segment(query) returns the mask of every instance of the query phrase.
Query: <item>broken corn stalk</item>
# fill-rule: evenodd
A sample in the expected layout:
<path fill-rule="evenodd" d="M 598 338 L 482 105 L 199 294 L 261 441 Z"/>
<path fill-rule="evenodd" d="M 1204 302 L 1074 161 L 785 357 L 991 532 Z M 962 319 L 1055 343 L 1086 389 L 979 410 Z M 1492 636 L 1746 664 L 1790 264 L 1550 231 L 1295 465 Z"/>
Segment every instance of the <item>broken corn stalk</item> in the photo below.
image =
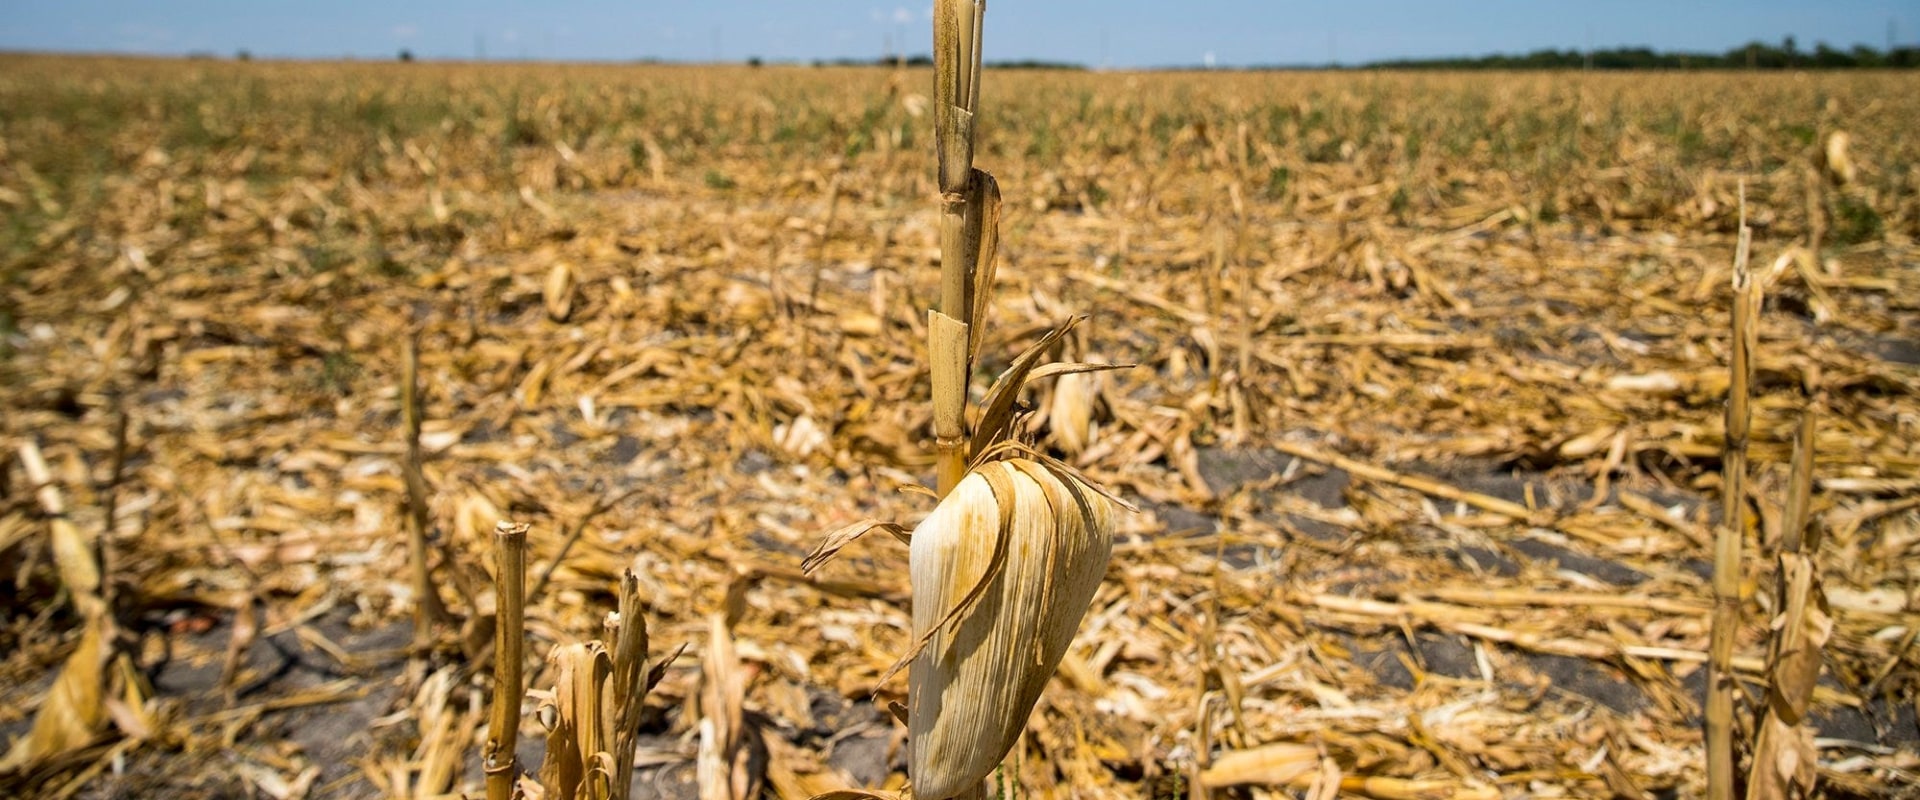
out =
<path fill-rule="evenodd" d="M 1064 654 L 1107 568 L 1115 516 L 1112 502 L 1076 476 L 1021 457 L 978 465 L 915 530 L 910 547 L 914 633 L 923 646 L 913 660 L 909 676 L 911 772 L 916 798 L 939 800 L 974 791 L 1015 743 L 1032 708 Z"/>

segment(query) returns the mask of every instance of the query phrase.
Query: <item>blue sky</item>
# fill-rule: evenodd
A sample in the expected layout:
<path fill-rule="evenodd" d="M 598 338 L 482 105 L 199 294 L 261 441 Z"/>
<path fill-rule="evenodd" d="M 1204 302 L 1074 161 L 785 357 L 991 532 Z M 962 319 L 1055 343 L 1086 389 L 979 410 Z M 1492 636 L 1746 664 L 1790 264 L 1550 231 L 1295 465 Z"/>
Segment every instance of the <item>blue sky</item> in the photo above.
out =
<path fill-rule="evenodd" d="M 890 46 L 914 54 L 928 51 L 930 3 L 869 0 L 682 0 L 678 2 L 532 2 L 528 0 L 335 0 L 326 3 L 279 0 L 0 0 L 0 50 L 232 54 L 244 48 L 258 57 L 389 58 L 404 47 L 422 58 L 567 59 L 799 60 L 878 56 Z M 1203 63 L 1209 56 L 1220 65 L 1356 63 L 1395 58 L 1637 45 L 1659 49 L 1721 52 L 1753 39 L 1777 43 L 1790 34 L 1804 50 L 1821 41 L 1844 48 L 1858 44 L 1885 47 L 1890 31 L 1900 43 L 1920 42 L 1920 4 L 1909 0 L 1782 1 L 1503 0 L 1469 3 L 1422 0 L 1346 0 L 1338 2 L 1119 0 L 996 0 L 988 5 L 987 59 L 1043 59 L 1122 67 Z"/>

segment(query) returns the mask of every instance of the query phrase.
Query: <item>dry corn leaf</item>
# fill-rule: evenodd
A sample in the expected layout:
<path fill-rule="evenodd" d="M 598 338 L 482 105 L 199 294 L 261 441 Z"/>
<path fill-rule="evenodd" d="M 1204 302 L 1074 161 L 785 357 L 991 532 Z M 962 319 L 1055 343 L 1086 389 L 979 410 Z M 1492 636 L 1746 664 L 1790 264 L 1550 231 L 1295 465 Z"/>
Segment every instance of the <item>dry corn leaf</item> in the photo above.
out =
<path fill-rule="evenodd" d="M 104 699 L 107 623 L 97 616 L 84 630 L 78 646 L 66 660 L 59 674 L 43 699 L 27 735 L 14 741 L 4 758 L 0 758 L 0 775 L 32 769 L 43 761 L 92 744 L 100 734 L 107 717 Z"/>

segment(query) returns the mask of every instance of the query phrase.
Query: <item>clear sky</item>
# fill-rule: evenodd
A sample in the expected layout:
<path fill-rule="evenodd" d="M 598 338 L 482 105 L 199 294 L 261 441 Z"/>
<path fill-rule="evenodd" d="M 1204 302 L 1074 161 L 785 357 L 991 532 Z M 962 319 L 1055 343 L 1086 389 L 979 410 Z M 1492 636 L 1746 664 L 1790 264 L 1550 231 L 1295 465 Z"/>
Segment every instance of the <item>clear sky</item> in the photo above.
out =
<path fill-rule="evenodd" d="M 261 58 L 391 58 L 404 47 L 422 58 L 621 60 L 743 60 L 753 55 L 770 61 L 876 57 L 892 49 L 910 54 L 930 51 L 929 0 L 726 0 L 533 2 L 529 0 L 249 0 L 0 0 L 0 50 L 234 54 L 242 48 Z M 1777 44 L 1790 34 L 1804 51 L 1823 41 L 1840 48 L 1920 42 L 1920 3 L 1913 0 L 1624 0 L 1483 0 L 1343 0 L 1335 2 L 1124 0 L 996 0 L 988 5 L 987 60 L 1038 59 L 1124 67 L 1216 63 L 1221 65 L 1358 63 L 1385 59 L 1639 45 L 1665 50 L 1723 52 L 1753 39 Z"/>

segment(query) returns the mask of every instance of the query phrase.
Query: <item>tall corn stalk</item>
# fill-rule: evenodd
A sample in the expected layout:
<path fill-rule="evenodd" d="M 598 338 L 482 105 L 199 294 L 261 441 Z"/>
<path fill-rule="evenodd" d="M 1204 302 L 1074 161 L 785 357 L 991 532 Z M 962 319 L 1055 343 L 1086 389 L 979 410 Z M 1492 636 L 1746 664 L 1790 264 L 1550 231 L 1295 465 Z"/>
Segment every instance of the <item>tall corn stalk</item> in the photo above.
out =
<path fill-rule="evenodd" d="M 1068 320 L 1028 348 L 993 383 L 968 426 L 968 379 L 984 334 L 997 242 L 999 190 L 992 176 L 972 167 L 973 133 L 980 91 L 982 0 L 936 0 L 934 20 L 941 273 L 939 304 L 928 312 L 938 506 L 907 538 L 901 525 L 868 520 L 831 532 L 802 566 L 810 572 L 855 538 L 877 529 L 909 539 L 915 646 L 881 681 L 908 665 L 909 770 L 916 799 L 983 798 L 986 778 L 1018 740 L 1032 709 L 1064 655 L 1106 571 L 1118 500 L 1063 463 L 1039 453 L 1016 438 L 1022 424 L 1015 400 L 1029 380 L 1113 368 L 1106 365 L 1040 362 L 1080 321 Z"/>

